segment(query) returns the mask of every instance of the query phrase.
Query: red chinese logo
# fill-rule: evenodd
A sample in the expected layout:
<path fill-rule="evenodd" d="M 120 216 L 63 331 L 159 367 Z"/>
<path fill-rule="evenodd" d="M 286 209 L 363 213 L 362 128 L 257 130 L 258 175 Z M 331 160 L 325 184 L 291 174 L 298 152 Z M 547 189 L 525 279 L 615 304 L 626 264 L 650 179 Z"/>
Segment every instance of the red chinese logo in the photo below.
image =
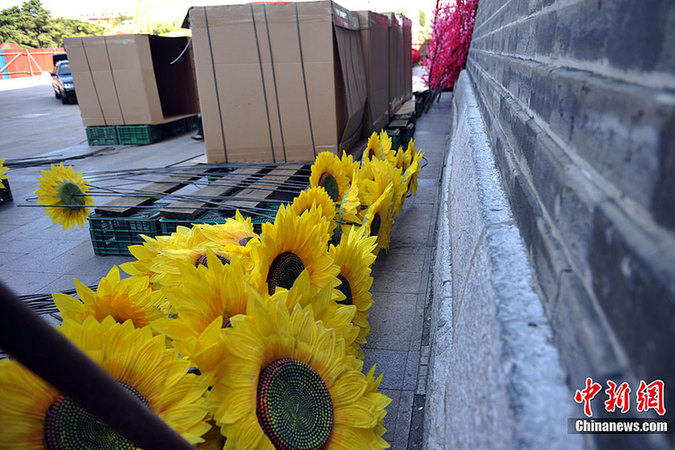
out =
<path fill-rule="evenodd" d="M 586 388 L 582 390 L 577 390 L 575 394 L 574 400 L 578 403 L 584 403 L 584 412 L 586 416 L 591 417 L 592 415 L 591 405 L 590 403 L 593 398 L 600 392 L 602 388 L 599 383 L 594 383 L 591 378 L 586 378 Z"/>
<path fill-rule="evenodd" d="M 641 412 L 645 412 L 653 408 L 655 412 L 662 416 L 665 414 L 664 399 L 663 390 L 664 392 L 664 382 L 661 380 L 656 380 L 649 384 L 647 384 L 642 380 L 637 391 L 637 411 Z"/>
<path fill-rule="evenodd" d="M 648 384 L 642 379 L 636 392 L 637 412 L 646 412 L 652 409 L 661 416 L 665 415 L 664 396 L 665 385 L 663 381 L 659 379 Z M 632 390 L 626 381 L 619 385 L 611 380 L 607 380 L 607 389 L 604 391 L 607 395 L 604 405 L 607 412 L 616 412 L 618 408 L 621 413 L 627 413 L 630 408 L 630 394 Z M 591 401 L 602 389 L 601 384 L 594 382 L 591 378 L 587 378 L 585 384 L 585 389 L 575 391 L 574 400 L 578 403 L 584 403 L 584 414 L 589 417 L 592 417 Z"/>
<path fill-rule="evenodd" d="M 607 383 L 609 388 L 604 391 L 608 396 L 608 400 L 605 401 L 605 410 L 608 412 L 614 412 L 617 407 L 620 408 L 622 413 L 628 412 L 630 407 L 630 399 L 629 395 L 631 390 L 627 382 L 623 382 L 617 389 L 617 384 L 610 380 Z"/>

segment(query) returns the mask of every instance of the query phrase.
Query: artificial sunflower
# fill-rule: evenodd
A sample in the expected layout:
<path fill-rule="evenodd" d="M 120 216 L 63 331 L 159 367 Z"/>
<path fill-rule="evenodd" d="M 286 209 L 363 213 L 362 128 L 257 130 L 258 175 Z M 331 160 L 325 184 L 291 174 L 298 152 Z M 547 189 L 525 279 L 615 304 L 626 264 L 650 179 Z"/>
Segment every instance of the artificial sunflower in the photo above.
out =
<path fill-rule="evenodd" d="M 317 157 L 314 164 L 311 166 L 310 185 L 313 187 L 323 186 L 334 202 L 339 202 L 347 191 L 349 184 L 348 175 L 344 172 L 342 162 L 337 156 L 329 152 L 321 152 Z"/>
<path fill-rule="evenodd" d="M 408 145 L 405 155 L 405 160 L 409 162 L 409 168 L 416 164 L 410 178 L 408 185 L 408 190 L 414 195 L 416 195 L 418 184 L 418 177 L 421 167 L 420 162 L 424 155 L 425 154 L 417 151 L 414 144 L 414 140 L 411 139 Z"/>
<path fill-rule="evenodd" d="M 390 233 L 393 226 L 394 220 L 392 213 L 393 195 L 393 186 L 390 184 L 383 193 L 367 210 L 364 217 L 363 224 L 369 236 L 377 236 L 377 245 L 373 254 L 377 255 L 381 249 L 388 249 L 390 242 Z"/>
<path fill-rule="evenodd" d="M 363 153 L 362 157 L 362 161 L 367 161 L 373 159 L 373 158 L 380 159 L 381 155 L 380 142 L 380 138 L 378 132 L 373 132 L 371 136 L 369 137 L 366 148 Z"/>
<path fill-rule="evenodd" d="M 359 328 L 353 324 L 357 308 L 352 305 L 340 305 L 345 299 L 345 295 L 338 289 L 339 279 L 335 278 L 334 282 L 319 289 L 311 289 L 309 273 L 305 269 L 297 279 L 293 286 L 288 290 L 281 288 L 271 297 L 276 300 L 280 299 L 284 301 L 289 311 L 293 311 L 297 304 L 303 308 L 311 306 L 315 320 L 321 320 L 325 327 L 334 329 L 345 341 L 348 353 L 358 355 L 360 350 L 356 341 L 359 334 Z M 231 320 L 236 321 L 237 317 Z"/>
<path fill-rule="evenodd" d="M 229 264 L 223 264 L 214 252 L 208 250 L 207 265 L 195 266 L 186 262 L 179 263 L 180 274 L 184 281 L 181 286 L 167 289 L 167 297 L 176 318 L 162 318 L 151 323 L 154 329 L 173 339 L 173 346 L 189 357 L 204 374 L 213 370 L 220 361 L 218 335 L 221 329 L 229 326 L 231 316 L 245 313 L 249 298 L 260 295 L 249 283 L 247 276 L 238 258 L 233 258 Z"/>
<path fill-rule="evenodd" d="M 254 284 L 260 293 L 274 294 L 276 287 L 290 288 L 305 268 L 309 272 L 312 289 L 320 288 L 334 281 L 339 269 L 334 264 L 327 252 L 329 235 L 328 230 L 329 224 L 317 209 L 312 209 L 299 216 L 289 207 L 282 205 L 279 209 L 274 223 L 263 223 L 260 244 L 253 248 L 252 257 L 255 264 L 251 277 Z"/>
<path fill-rule="evenodd" d="M 183 282 L 178 267 L 178 262 L 185 261 L 194 265 L 206 263 L 206 249 L 213 249 L 223 261 L 230 261 L 232 252 L 236 252 L 241 245 L 227 242 L 223 243 L 209 239 L 202 230 L 202 226 L 196 225 L 190 228 L 182 226 L 178 226 L 175 232 L 168 236 L 159 236 L 153 238 L 142 236 L 145 241 L 143 245 L 134 245 L 129 247 L 129 251 L 136 257 L 136 261 L 122 264 L 121 268 L 130 275 L 143 275 L 148 276 L 155 287 L 160 288 L 178 286 Z"/>
<path fill-rule="evenodd" d="M 0 160 L 0 189 L 4 189 L 5 187 L 4 183 L 1 181 L 4 179 L 8 179 L 6 172 L 10 169 L 4 166 L 5 159 L 4 158 L 0 159 Z"/>
<path fill-rule="evenodd" d="M 88 187 L 89 182 L 84 181 L 81 172 L 76 173 L 71 166 L 65 167 L 61 162 L 59 166 L 51 165 L 51 170 L 41 170 L 42 177 L 37 179 L 41 184 L 35 192 L 38 196 L 37 203 L 41 205 L 46 205 L 46 215 L 52 218 L 53 222 L 61 224 L 64 230 L 76 225 L 81 227 L 90 212 L 88 206 L 94 206 Z"/>
<path fill-rule="evenodd" d="M 357 219 L 359 207 L 360 207 L 359 192 L 359 182 L 356 169 L 352 176 L 353 181 L 352 182 L 349 189 L 343 198 L 338 209 L 338 214 L 343 221 L 352 221 Z"/>
<path fill-rule="evenodd" d="M 394 199 L 399 198 L 399 191 L 403 189 L 401 184 L 402 178 L 402 171 L 387 161 L 381 160 L 365 161 L 362 171 L 363 175 L 360 182 L 363 187 L 360 193 L 362 199 L 362 203 L 366 205 L 371 205 L 381 196 L 387 187 L 391 185 L 394 192 L 392 194 Z M 398 215 L 403 204 L 395 204 L 394 216 Z"/>
<path fill-rule="evenodd" d="M 353 177 L 354 172 L 359 170 L 360 165 L 360 161 L 354 161 L 353 155 L 348 155 L 344 150 L 340 161 L 342 165 L 343 172 L 347 175 L 350 185 L 354 179 L 354 175 Z"/>
<path fill-rule="evenodd" d="M 231 246 L 230 252 L 245 255 L 250 254 L 250 249 L 249 242 L 257 240 L 258 236 L 254 231 L 251 217 L 244 218 L 238 209 L 236 210 L 234 218 L 228 218 L 224 224 L 206 224 L 198 226 L 203 234 L 207 239 L 224 247 Z"/>
<path fill-rule="evenodd" d="M 372 296 L 370 290 L 373 280 L 371 273 L 371 267 L 376 258 L 373 252 L 377 243 L 377 238 L 373 236 L 367 236 L 363 227 L 351 227 L 342 237 L 341 243 L 337 246 L 330 245 L 329 252 L 340 269 L 338 277 L 340 284 L 337 289 L 344 294 L 345 299 L 338 302 L 344 305 L 356 305 L 356 312 L 352 323 L 360 329 L 354 344 L 356 350 L 360 357 L 363 354 L 359 346 L 366 343 L 366 338 L 370 333 L 370 326 L 368 322 L 369 309 L 373 304 Z"/>
<path fill-rule="evenodd" d="M 130 319 L 137 328 L 146 326 L 152 321 L 162 317 L 164 313 L 160 310 L 164 302 L 164 294 L 160 291 L 155 291 L 150 287 L 149 278 L 137 276 L 120 280 L 119 269 L 115 265 L 100 282 L 95 292 L 75 278 L 74 282 L 79 300 L 66 294 L 58 293 L 52 294 L 53 299 L 63 318 L 82 323 L 89 315 L 101 321 L 109 315 L 120 324 Z"/>
<path fill-rule="evenodd" d="M 162 287 L 158 281 L 159 276 L 154 272 L 153 267 L 162 247 L 167 244 L 154 238 L 141 234 L 140 236 L 145 242 L 141 245 L 132 245 L 127 248 L 130 252 L 137 260 L 121 264 L 120 267 L 123 271 L 132 276 L 147 276 L 156 288 Z"/>
<path fill-rule="evenodd" d="M 320 187 L 311 187 L 301 192 L 293 201 L 291 208 L 298 216 L 314 207 L 319 208 L 323 217 L 329 222 L 329 233 L 331 233 L 337 224 L 333 220 L 336 214 L 336 206 L 334 202 L 323 187 L 319 186 Z"/>
<path fill-rule="evenodd" d="M 206 402 L 204 396 L 207 388 L 196 375 L 189 374 L 190 362 L 172 349 L 167 349 L 164 336 L 154 336 L 148 327 L 138 329 L 129 321 L 119 324 L 109 317 L 100 322 L 89 316 L 82 324 L 67 320 L 58 329 L 70 340 L 136 397 L 191 443 L 196 444 L 204 440 L 200 437 L 208 431 Z M 48 450 L 68 448 L 135 449 L 134 445 L 110 429 L 19 363 L 9 359 L 0 360 L 0 392 L 4 393 L 0 407 L 0 448 L 23 449 L 44 448 Z"/>
<path fill-rule="evenodd" d="M 298 305 L 290 313 L 283 301 L 257 299 L 249 303 L 249 313 L 234 324 L 232 329 L 222 335 L 229 353 L 220 369 L 223 373 L 214 387 L 210 399 L 215 403 L 214 417 L 227 439 L 224 449 L 323 448 L 361 448 L 376 449 L 390 447 L 381 437 L 385 430 L 383 426 L 387 406 L 391 400 L 383 394 L 377 392 L 380 378 L 374 379 L 372 370 L 365 376 L 361 373 L 362 361 L 346 354 L 344 341 L 336 332 L 315 319 L 311 307 L 303 308 Z"/>

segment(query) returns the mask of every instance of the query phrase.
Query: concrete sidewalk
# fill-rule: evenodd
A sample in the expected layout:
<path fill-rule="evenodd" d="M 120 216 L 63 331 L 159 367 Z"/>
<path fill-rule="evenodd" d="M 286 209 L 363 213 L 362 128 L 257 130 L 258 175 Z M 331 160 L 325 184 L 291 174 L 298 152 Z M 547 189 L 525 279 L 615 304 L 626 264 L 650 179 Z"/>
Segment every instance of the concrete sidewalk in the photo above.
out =
<path fill-rule="evenodd" d="M 429 112 L 418 119 L 415 134 L 415 146 L 425 153 L 426 166 L 421 169 L 417 196 L 407 198 L 391 232 L 391 247 L 388 253 L 381 252 L 373 268 L 374 281 L 372 289 L 374 304 L 370 312 L 371 333 L 364 348 L 366 369 L 377 363 L 376 375 L 384 371 L 381 387 L 384 393 L 392 398 L 385 421 L 387 431 L 385 438 L 395 449 L 422 448 L 424 409 L 426 394 L 426 378 L 429 356 L 429 303 L 431 298 L 429 281 L 430 267 L 436 243 L 436 219 L 439 201 L 441 175 L 449 138 L 451 94 L 442 94 L 440 102 L 433 105 Z"/>

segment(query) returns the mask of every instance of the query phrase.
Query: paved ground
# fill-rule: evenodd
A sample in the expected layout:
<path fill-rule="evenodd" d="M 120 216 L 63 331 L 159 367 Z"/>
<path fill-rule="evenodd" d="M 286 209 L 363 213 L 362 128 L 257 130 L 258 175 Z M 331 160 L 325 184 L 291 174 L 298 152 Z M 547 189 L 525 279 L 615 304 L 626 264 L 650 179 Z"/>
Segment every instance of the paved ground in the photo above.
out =
<path fill-rule="evenodd" d="M 381 254 L 373 269 L 374 281 L 372 289 L 375 303 L 370 314 L 372 331 L 365 349 L 366 367 L 377 364 L 377 373 L 384 372 L 381 389 L 394 400 L 388 409 L 385 438 L 396 449 L 421 448 L 428 346 L 428 334 L 425 311 L 429 300 L 429 269 L 435 243 L 435 223 L 440 176 L 448 141 L 450 97 L 445 95 L 427 114 L 418 120 L 415 138 L 419 148 L 426 153 L 427 166 L 422 169 L 417 197 L 409 197 L 393 228 L 391 252 Z M 0 279 L 18 294 L 49 293 L 72 288 L 72 278 L 76 277 L 87 284 L 95 284 L 113 265 L 128 261 L 129 257 L 94 255 L 87 224 L 81 229 L 63 231 L 59 225 L 52 225 L 42 208 L 22 207 L 35 189 L 41 167 L 14 169 L 8 173 L 15 202 L 0 206 Z M 49 154 L 54 157 L 82 156 L 102 147 L 88 147 L 77 106 L 61 105 L 44 84 L 18 89 L 4 89 L 0 80 L 0 132 L 0 158 L 14 159 Z M 76 170 L 85 172 L 145 167 L 161 167 L 179 163 L 204 153 L 203 144 L 184 136 L 147 146 L 108 147 L 95 155 L 69 161 Z M 62 122 L 59 128 L 52 124 L 57 118 Z"/>

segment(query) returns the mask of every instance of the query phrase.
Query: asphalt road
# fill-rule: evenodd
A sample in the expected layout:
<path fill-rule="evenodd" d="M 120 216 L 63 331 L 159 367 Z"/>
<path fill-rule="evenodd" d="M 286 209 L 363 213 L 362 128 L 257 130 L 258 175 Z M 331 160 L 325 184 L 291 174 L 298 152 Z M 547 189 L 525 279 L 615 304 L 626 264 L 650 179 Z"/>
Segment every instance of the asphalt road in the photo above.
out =
<path fill-rule="evenodd" d="M 12 159 L 36 156 L 86 142 L 85 128 L 82 124 L 79 107 L 72 104 L 63 105 L 60 99 L 56 99 L 51 84 L 51 78 L 48 74 L 40 77 L 0 80 L 0 158 Z"/>

